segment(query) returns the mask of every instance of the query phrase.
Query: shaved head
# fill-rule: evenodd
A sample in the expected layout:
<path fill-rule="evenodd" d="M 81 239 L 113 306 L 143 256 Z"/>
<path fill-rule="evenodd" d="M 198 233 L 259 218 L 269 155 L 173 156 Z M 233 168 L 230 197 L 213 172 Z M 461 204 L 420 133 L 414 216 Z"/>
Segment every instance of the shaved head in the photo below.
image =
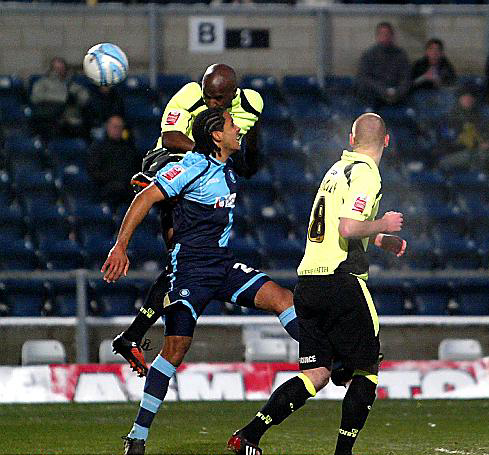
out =
<path fill-rule="evenodd" d="M 231 83 L 236 87 L 237 82 L 236 79 L 236 74 L 233 68 L 227 65 L 223 64 L 213 64 L 207 68 L 204 74 L 203 79 L 203 84 L 208 83 L 216 84 L 218 85 L 223 84 L 227 84 Z"/>
<path fill-rule="evenodd" d="M 352 147 L 357 148 L 366 149 L 383 147 L 387 133 L 384 121 L 380 116 L 374 113 L 365 113 L 358 117 L 353 124 L 352 129 Z"/>

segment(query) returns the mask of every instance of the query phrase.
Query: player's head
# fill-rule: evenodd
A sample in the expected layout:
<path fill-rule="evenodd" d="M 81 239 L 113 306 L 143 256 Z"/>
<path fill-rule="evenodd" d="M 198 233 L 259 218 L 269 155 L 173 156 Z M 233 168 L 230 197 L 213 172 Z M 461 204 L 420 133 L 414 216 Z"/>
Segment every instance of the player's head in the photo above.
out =
<path fill-rule="evenodd" d="M 195 143 L 194 151 L 208 155 L 215 154 L 219 154 L 223 151 L 230 154 L 237 150 L 239 150 L 240 146 L 237 139 L 240 129 L 235 125 L 229 113 L 219 108 L 208 108 L 197 115 L 193 124 L 192 131 Z"/>
<path fill-rule="evenodd" d="M 363 151 L 380 151 L 389 144 L 389 135 L 387 134 L 385 122 L 378 114 L 372 113 L 365 113 L 358 117 L 353 124 L 351 133 L 350 134 L 350 144 L 354 150 Z"/>
<path fill-rule="evenodd" d="M 209 108 L 221 108 L 226 109 L 231 107 L 231 103 L 236 94 L 237 86 L 236 74 L 233 68 L 224 64 L 213 64 L 206 69 L 202 81 L 202 92 L 204 101 Z"/>

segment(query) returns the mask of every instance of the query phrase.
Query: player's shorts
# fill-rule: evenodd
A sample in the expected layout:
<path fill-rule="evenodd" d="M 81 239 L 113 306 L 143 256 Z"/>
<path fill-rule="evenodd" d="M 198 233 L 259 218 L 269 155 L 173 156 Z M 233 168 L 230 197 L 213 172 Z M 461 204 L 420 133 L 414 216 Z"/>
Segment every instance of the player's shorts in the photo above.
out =
<path fill-rule="evenodd" d="M 233 303 L 242 306 L 251 308 L 255 307 L 254 299 L 258 291 L 270 278 L 264 273 L 238 262 L 228 250 L 218 249 L 202 251 L 183 248 L 178 243 L 169 255 L 166 273 L 160 276 L 161 285 L 155 287 L 161 291 L 164 285 L 166 291 L 164 296 L 165 334 L 169 335 L 192 336 L 198 318 L 212 299 Z"/>
<path fill-rule="evenodd" d="M 378 318 L 372 299 L 364 281 L 350 274 L 344 273 L 338 273 L 333 275 L 300 277 L 294 292 L 294 303 L 299 323 L 299 366 L 303 370 L 321 367 L 326 367 L 331 370 L 332 360 L 341 360 L 346 367 L 353 369 L 367 369 L 377 362 L 380 346 L 378 334 L 379 329 Z"/>

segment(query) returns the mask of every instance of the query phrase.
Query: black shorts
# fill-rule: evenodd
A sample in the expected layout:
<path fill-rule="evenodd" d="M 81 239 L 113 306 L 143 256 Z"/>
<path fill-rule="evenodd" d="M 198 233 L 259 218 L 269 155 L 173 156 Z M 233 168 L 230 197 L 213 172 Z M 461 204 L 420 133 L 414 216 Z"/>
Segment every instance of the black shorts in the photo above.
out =
<path fill-rule="evenodd" d="M 333 275 L 300 277 L 294 292 L 294 303 L 299 322 L 300 333 L 299 338 L 299 365 L 302 370 L 323 367 L 331 369 L 332 361 L 341 360 L 345 366 L 354 369 L 366 369 L 377 362 L 380 347 L 378 333 L 378 317 L 369 292 L 364 281 L 350 274 L 342 273 Z"/>

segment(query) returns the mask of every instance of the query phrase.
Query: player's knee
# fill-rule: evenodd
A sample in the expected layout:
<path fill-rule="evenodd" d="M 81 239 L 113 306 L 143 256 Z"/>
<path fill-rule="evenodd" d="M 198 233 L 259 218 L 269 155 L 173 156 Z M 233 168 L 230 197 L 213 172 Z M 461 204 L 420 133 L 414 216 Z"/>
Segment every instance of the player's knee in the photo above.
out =
<path fill-rule="evenodd" d="M 315 368 L 310 370 L 306 370 L 302 372 L 311 382 L 315 388 L 316 392 L 324 388 L 328 383 L 330 378 L 331 372 L 327 368 L 323 367 L 318 367 L 320 368 Z"/>
<path fill-rule="evenodd" d="M 166 336 L 165 339 L 164 345 L 160 353 L 161 355 L 173 365 L 177 367 L 180 365 L 184 358 L 186 353 L 190 347 L 192 341 L 192 337 L 182 336 Z"/>
<path fill-rule="evenodd" d="M 293 305 L 293 295 L 291 291 L 278 285 L 278 284 L 272 281 L 268 281 L 260 288 L 255 298 L 255 306 L 260 309 L 278 314 L 281 313 Z"/>

